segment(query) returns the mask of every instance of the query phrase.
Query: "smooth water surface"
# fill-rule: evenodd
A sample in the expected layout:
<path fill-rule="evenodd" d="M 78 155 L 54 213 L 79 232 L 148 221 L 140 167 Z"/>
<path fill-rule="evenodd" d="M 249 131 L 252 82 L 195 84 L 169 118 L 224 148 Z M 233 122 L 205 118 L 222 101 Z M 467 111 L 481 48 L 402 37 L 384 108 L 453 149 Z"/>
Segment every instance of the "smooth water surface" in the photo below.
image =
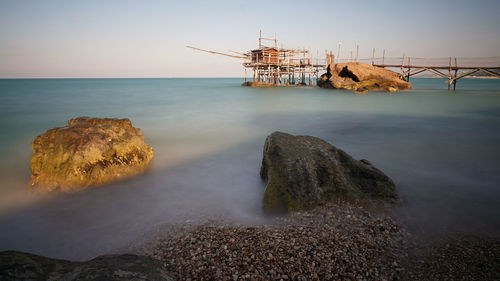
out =
<path fill-rule="evenodd" d="M 263 144 L 267 135 L 276 130 L 320 137 L 358 158 L 366 158 L 393 178 L 404 201 L 397 214 L 417 233 L 467 232 L 500 235 L 500 80 L 460 79 L 457 92 L 448 92 L 443 79 L 412 79 L 414 90 L 392 94 L 379 92 L 357 95 L 347 91 L 312 88 L 282 88 L 264 89 L 241 87 L 242 79 L 66 79 L 0 80 L 0 228 L 0 250 L 22 250 L 59 258 L 84 259 L 122 249 L 142 235 L 161 225 L 216 216 L 242 223 L 258 223 L 264 221 L 260 209 L 264 185 L 259 176 Z M 79 116 L 128 118 L 145 132 L 146 140 L 155 150 L 155 157 L 149 170 L 144 176 L 76 194 L 52 196 L 38 196 L 27 192 L 29 179 L 30 142 L 48 129 L 66 124 L 67 120 Z"/>

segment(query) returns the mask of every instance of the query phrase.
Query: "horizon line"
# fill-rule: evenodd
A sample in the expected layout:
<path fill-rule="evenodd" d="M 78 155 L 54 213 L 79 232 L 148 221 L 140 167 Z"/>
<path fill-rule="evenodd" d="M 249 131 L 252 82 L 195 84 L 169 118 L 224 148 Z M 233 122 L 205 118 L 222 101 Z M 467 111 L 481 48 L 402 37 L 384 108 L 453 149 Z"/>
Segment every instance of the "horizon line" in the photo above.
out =
<path fill-rule="evenodd" d="M 212 76 L 212 77 L 208 76 L 206 77 L 198 76 L 194 76 L 192 77 L 0 77 L 0 80 L 13 80 L 20 79 L 18 80 L 25 79 L 183 79 L 204 78 L 220 78 L 224 79 L 231 78 L 239 78 L 244 79 L 244 77 L 234 77 L 228 76 L 216 77 Z"/>

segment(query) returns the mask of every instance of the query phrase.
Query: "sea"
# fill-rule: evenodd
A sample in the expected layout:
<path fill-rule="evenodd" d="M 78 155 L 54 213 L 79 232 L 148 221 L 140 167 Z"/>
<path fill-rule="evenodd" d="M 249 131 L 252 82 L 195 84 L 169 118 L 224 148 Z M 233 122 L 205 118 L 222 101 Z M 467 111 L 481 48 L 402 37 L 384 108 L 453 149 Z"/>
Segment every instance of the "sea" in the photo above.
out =
<path fill-rule="evenodd" d="M 265 186 L 259 175 L 264 143 L 267 136 L 275 131 L 319 137 L 359 159 L 367 159 L 393 179 L 402 200 L 392 215 L 416 235 L 436 236 L 457 233 L 493 236 L 500 236 L 500 79 L 460 79 L 456 91 L 448 91 L 445 79 L 427 78 L 410 79 L 414 89 L 397 93 L 375 92 L 356 94 L 350 91 L 321 89 L 316 87 L 250 88 L 241 86 L 243 78 L 167 78 L 163 79 L 1 79 L 0 87 L 0 250 L 18 250 L 56 258 L 84 260 L 103 254 L 123 251 L 158 230 L 179 224 L 194 223 L 208 219 L 220 219 L 242 224 L 268 223 L 268 218 L 261 213 L 261 201 Z M 29 191 L 31 144 L 35 137 L 54 127 L 66 126 L 67 120 L 79 116 L 127 118 L 145 133 L 147 143 L 154 147 L 155 157 L 145 175 L 97 188 L 91 188 L 80 193 L 39 195 Z"/>

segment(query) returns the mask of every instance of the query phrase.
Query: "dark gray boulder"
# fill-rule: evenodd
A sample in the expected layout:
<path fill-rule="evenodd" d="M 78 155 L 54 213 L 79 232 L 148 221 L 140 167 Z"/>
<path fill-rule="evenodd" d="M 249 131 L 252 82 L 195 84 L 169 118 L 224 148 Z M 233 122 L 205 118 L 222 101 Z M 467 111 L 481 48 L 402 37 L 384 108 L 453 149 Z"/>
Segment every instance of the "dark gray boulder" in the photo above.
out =
<path fill-rule="evenodd" d="M 0 280 L 10 281 L 19 280 L 45 280 L 90 281 L 105 280 L 109 281 L 120 280 L 126 280 L 143 281 L 148 280 L 171 281 L 175 280 L 163 267 L 160 261 L 148 257 L 129 254 L 119 255 L 109 255 L 101 256 L 85 262 L 75 262 L 57 259 L 53 259 L 32 254 L 14 251 L 4 251 L 0 253 Z"/>
<path fill-rule="evenodd" d="M 263 202 L 263 207 L 266 212 L 283 212 L 309 209 L 317 205 L 323 204 L 329 201 L 340 199 L 351 201 L 378 201 L 394 203 L 399 199 L 393 181 L 386 175 L 366 160 L 359 161 L 354 159 L 345 152 L 318 138 L 310 136 L 295 136 L 280 132 L 275 132 L 267 137 L 264 147 L 262 166 L 260 173 L 262 178 L 267 181 Z"/>

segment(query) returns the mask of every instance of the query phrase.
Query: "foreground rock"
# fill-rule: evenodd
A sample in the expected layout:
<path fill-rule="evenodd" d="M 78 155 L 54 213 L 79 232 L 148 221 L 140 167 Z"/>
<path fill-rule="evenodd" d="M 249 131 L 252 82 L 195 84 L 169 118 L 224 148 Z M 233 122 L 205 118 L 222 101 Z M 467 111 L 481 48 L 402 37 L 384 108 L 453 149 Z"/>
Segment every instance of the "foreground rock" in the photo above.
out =
<path fill-rule="evenodd" d="M 136 281 L 143 280 L 148 280 L 171 281 L 175 280 L 164 268 L 160 262 L 149 257 L 128 254 L 120 255 L 113 255 L 101 256 L 86 262 L 74 262 L 63 260 L 53 259 L 31 254 L 13 251 L 0 252 L 0 279 L 6 281 L 13 280 L 54 280 L 81 281 L 86 280 L 90 281 L 95 280 L 132 280 Z"/>
<path fill-rule="evenodd" d="M 341 89 L 354 90 L 358 93 L 363 93 L 369 90 L 381 90 L 393 92 L 403 89 L 411 89 L 412 85 L 410 83 L 400 79 L 397 73 L 383 68 L 373 66 L 369 64 L 359 63 L 337 63 L 339 64 L 329 65 L 325 74 L 321 75 L 317 82 L 318 86 L 325 88 Z"/>
<path fill-rule="evenodd" d="M 164 234 L 163 239 L 149 252 L 154 258 L 162 260 L 169 271 L 180 280 L 396 280 L 400 270 L 399 260 L 405 257 L 408 238 L 406 230 L 386 216 L 374 216 L 358 206 L 336 202 L 304 212 L 295 212 L 289 216 L 276 218 L 273 224 L 250 226 L 213 222 L 201 225 L 185 226 Z"/>
<path fill-rule="evenodd" d="M 144 143 L 144 134 L 140 129 L 134 128 L 129 119 L 104 119 L 85 117 L 79 117 L 68 121 L 68 126 L 51 129 L 36 138 L 32 144 L 33 155 L 31 159 L 31 187 L 41 192 L 46 192 L 58 189 L 62 191 L 77 191 L 90 186 L 108 183 L 142 173 L 154 156 L 153 149 L 148 145 Z"/>
<path fill-rule="evenodd" d="M 261 177 L 267 181 L 263 202 L 264 210 L 274 212 L 304 210 L 336 199 L 357 200 L 383 200 L 387 202 L 395 202 L 398 198 L 394 183 L 391 179 L 366 160 L 357 161 L 343 151 L 318 138 L 309 136 L 295 136 L 280 132 L 275 132 L 266 138 L 261 169 Z"/>

